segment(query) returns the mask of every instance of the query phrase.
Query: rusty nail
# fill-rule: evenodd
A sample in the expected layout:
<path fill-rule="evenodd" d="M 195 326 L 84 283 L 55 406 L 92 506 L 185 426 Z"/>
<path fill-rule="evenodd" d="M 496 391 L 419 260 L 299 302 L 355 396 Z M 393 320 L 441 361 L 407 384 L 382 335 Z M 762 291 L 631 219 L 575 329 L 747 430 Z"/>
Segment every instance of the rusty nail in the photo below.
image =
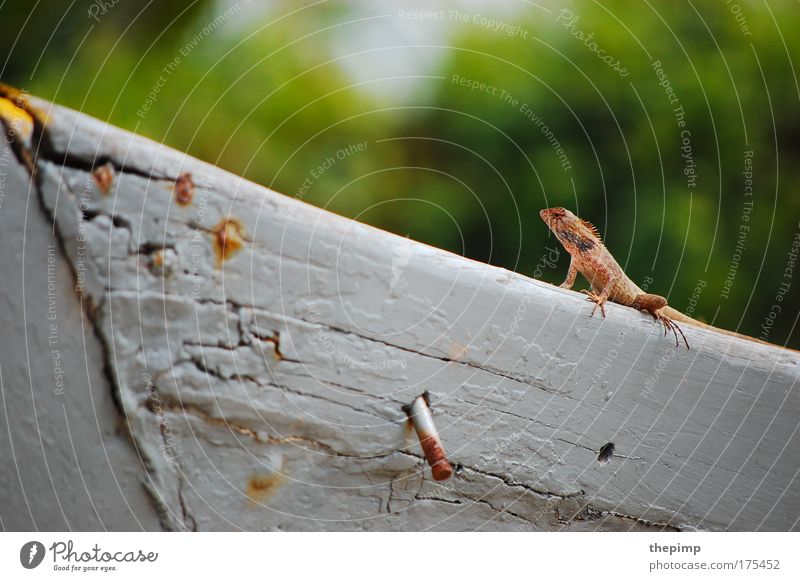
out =
<path fill-rule="evenodd" d="M 403 409 L 409 417 L 417 434 L 427 461 L 430 466 L 434 480 L 440 481 L 446 480 L 452 476 L 453 470 L 446 457 L 445 452 L 435 427 L 429 407 L 429 397 L 427 392 L 419 396 L 409 405 L 404 406 Z"/>
<path fill-rule="evenodd" d="M 176 180 L 174 191 L 176 196 L 176 200 L 179 205 L 184 206 L 191 204 L 194 194 L 195 187 L 192 180 L 191 173 L 186 172 L 180 175 Z"/>

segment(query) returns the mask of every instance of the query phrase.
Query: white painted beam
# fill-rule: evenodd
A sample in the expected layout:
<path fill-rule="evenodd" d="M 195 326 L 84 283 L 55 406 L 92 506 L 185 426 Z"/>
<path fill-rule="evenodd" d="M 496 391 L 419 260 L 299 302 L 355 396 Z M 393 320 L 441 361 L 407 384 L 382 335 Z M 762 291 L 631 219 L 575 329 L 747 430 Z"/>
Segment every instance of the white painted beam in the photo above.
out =
<path fill-rule="evenodd" d="M 46 146 L 38 154 L 34 187 L 15 182 L 13 194 L 46 211 L 59 237 L 59 248 L 83 289 L 80 296 L 97 344 L 85 346 L 100 356 L 131 447 L 114 453 L 123 459 L 133 451 L 162 527 L 178 529 L 315 530 L 620 530 L 661 528 L 715 530 L 795 530 L 800 527 L 798 353 L 684 325 L 691 350 L 677 349 L 650 317 L 628 308 L 609 304 L 607 319 L 593 318 L 584 296 L 482 264 L 339 217 L 259 186 L 160 145 L 34 98 L 28 102 L 42 120 Z M 402 407 L 429 390 L 434 422 L 456 473 L 447 481 L 435 483 Z M 178 204 L 174 180 L 188 172 L 196 188 L 190 204 Z M 106 193 L 92 172 L 107 162 L 115 169 Z M 24 393 L 28 384 L 4 372 L 4 393 Z M 220 261 L 220 231 L 242 247 Z M 606 464 L 596 461 L 601 446 L 613 441 L 616 453 Z M 6 292 L 14 311 L 20 296 Z M 71 424 L 73 434 L 91 427 Z"/>

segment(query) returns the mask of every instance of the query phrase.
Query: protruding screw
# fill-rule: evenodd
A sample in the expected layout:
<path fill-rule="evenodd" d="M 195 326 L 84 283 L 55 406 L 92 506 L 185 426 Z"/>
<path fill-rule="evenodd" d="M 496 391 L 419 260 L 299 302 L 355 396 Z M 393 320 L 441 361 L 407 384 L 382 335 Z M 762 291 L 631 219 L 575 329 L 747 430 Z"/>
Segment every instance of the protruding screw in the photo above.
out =
<path fill-rule="evenodd" d="M 427 461 L 430 466 L 433 478 L 438 481 L 446 480 L 452 476 L 453 470 L 447 458 L 433 421 L 429 406 L 429 397 L 427 392 L 419 396 L 409 405 L 404 406 L 403 409 L 409 417 L 417 434 Z"/>

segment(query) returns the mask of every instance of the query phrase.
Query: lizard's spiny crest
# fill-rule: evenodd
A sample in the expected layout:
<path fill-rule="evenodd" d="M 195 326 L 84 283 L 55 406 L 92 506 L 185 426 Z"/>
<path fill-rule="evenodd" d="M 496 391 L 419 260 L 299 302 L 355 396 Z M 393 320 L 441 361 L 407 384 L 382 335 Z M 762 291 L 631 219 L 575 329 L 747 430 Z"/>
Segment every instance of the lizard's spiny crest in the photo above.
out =
<path fill-rule="evenodd" d="M 598 231 L 594 225 L 588 221 L 583 219 L 580 219 L 581 223 L 599 240 L 602 240 L 600 235 Z"/>

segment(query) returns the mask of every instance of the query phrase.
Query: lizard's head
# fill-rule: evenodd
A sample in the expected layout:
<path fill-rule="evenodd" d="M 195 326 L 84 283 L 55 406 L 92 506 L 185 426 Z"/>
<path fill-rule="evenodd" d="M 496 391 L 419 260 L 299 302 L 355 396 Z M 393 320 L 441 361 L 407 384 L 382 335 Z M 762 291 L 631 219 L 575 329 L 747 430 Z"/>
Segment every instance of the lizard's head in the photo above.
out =
<path fill-rule="evenodd" d="M 540 216 L 556 236 L 567 251 L 571 254 L 582 254 L 592 250 L 601 243 L 599 235 L 593 225 L 579 218 L 570 211 L 562 207 L 555 207 L 541 210 Z"/>

